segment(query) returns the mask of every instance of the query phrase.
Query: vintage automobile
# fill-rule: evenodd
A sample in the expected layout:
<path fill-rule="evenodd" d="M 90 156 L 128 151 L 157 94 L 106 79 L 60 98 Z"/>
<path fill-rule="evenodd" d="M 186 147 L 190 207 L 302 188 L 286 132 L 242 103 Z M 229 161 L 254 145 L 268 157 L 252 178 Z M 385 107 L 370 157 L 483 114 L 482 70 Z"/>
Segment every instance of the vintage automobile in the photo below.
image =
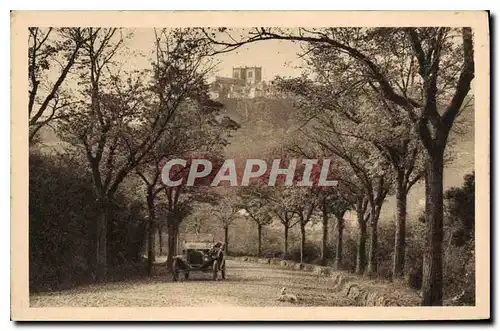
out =
<path fill-rule="evenodd" d="M 221 279 L 225 279 L 226 275 L 226 267 L 224 253 L 224 244 L 220 242 L 215 242 L 211 235 L 200 236 L 192 235 L 186 237 L 182 242 L 182 254 L 174 257 L 172 268 L 173 270 L 173 280 L 178 282 L 180 274 L 183 274 L 186 281 L 189 277 L 190 273 L 194 271 L 211 272 L 213 280 L 217 280 L 217 276 L 220 271 Z"/>

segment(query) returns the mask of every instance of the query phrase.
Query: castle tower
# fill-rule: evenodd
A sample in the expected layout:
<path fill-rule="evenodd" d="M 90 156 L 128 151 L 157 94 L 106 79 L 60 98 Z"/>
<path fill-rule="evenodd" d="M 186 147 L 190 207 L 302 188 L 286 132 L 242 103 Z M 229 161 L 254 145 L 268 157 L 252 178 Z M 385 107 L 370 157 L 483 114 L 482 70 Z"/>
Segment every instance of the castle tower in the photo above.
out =
<path fill-rule="evenodd" d="M 240 79 L 244 80 L 247 84 L 252 85 L 254 85 L 262 81 L 262 67 L 258 67 L 254 66 L 256 67 L 234 67 L 233 69 L 233 73 L 232 77 L 236 79 Z"/>
<path fill-rule="evenodd" d="M 245 68 L 240 67 L 236 67 L 234 68 L 233 69 L 233 73 L 232 77 L 236 79 L 241 79 L 245 80 L 246 79 L 246 75 Z"/>
<path fill-rule="evenodd" d="M 245 69 L 246 71 L 246 75 L 245 73 L 246 79 L 246 83 L 250 85 L 254 85 L 262 81 L 262 68 L 260 67 L 246 67 Z"/>

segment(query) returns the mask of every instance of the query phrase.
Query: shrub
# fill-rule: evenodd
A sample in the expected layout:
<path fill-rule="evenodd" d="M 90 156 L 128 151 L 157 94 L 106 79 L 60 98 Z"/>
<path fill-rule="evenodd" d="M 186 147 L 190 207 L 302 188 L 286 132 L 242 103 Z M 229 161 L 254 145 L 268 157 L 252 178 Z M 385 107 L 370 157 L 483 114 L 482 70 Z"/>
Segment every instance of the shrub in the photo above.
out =
<path fill-rule="evenodd" d="M 90 221 L 97 217 L 96 212 L 97 208 L 91 182 L 78 171 L 79 167 L 71 159 L 53 156 L 30 155 L 29 204 L 29 219 L 30 289 L 35 290 L 41 287 L 51 288 L 65 282 L 80 282 L 89 276 L 88 249 L 89 229 L 92 225 Z"/>
<path fill-rule="evenodd" d="M 444 288 L 443 290 L 447 297 L 461 297 L 459 304 L 470 305 L 475 305 L 475 266 L 474 243 L 474 239 L 458 247 L 450 245 L 445 249 L 444 256 L 443 270 L 444 284 Z"/>
<path fill-rule="evenodd" d="M 29 172 L 29 275 L 30 291 L 39 291 L 60 288 L 65 288 L 90 281 L 93 277 L 91 265 L 95 247 L 94 242 L 95 221 L 99 216 L 99 209 L 96 203 L 96 196 L 91 178 L 79 161 L 72 158 L 70 154 L 60 155 L 51 155 L 30 153 Z M 117 196 L 113 222 L 108 227 L 108 262 L 110 266 L 137 261 L 138 252 L 144 241 L 144 225 L 139 217 L 138 207 L 133 208 L 125 195 L 121 194 Z"/>

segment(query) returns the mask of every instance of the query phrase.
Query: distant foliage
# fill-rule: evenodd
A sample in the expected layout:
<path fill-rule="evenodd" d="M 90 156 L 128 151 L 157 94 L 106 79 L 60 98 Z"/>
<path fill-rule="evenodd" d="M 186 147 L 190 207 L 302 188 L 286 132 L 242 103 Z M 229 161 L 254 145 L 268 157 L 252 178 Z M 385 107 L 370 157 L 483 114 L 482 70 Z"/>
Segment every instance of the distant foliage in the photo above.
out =
<path fill-rule="evenodd" d="M 458 188 L 454 187 L 447 190 L 444 195 L 446 204 L 446 229 L 445 242 L 447 243 L 444 255 L 444 282 L 446 291 L 456 296 L 456 304 L 461 304 L 474 305 L 475 299 L 475 242 L 474 238 L 475 208 L 475 174 L 473 172 L 464 176 L 464 181 L 462 187 Z"/>
<path fill-rule="evenodd" d="M 474 236 L 475 204 L 475 177 L 474 172 L 464 176 L 464 181 L 463 186 L 459 188 L 455 187 L 451 188 L 446 191 L 444 196 L 446 203 L 446 210 L 448 222 L 452 232 L 452 236 L 451 241 L 454 246 L 463 246 Z"/>

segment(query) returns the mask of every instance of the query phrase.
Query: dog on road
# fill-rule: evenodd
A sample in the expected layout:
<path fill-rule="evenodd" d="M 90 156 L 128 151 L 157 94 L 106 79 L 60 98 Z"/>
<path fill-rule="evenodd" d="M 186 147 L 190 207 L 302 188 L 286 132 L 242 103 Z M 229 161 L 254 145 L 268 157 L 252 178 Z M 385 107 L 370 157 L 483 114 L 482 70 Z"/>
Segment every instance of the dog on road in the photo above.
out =
<path fill-rule="evenodd" d="M 294 303 L 298 301 L 297 297 L 293 294 L 287 293 L 287 291 L 286 287 L 283 287 L 277 300 L 281 302 L 289 302 Z"/>

